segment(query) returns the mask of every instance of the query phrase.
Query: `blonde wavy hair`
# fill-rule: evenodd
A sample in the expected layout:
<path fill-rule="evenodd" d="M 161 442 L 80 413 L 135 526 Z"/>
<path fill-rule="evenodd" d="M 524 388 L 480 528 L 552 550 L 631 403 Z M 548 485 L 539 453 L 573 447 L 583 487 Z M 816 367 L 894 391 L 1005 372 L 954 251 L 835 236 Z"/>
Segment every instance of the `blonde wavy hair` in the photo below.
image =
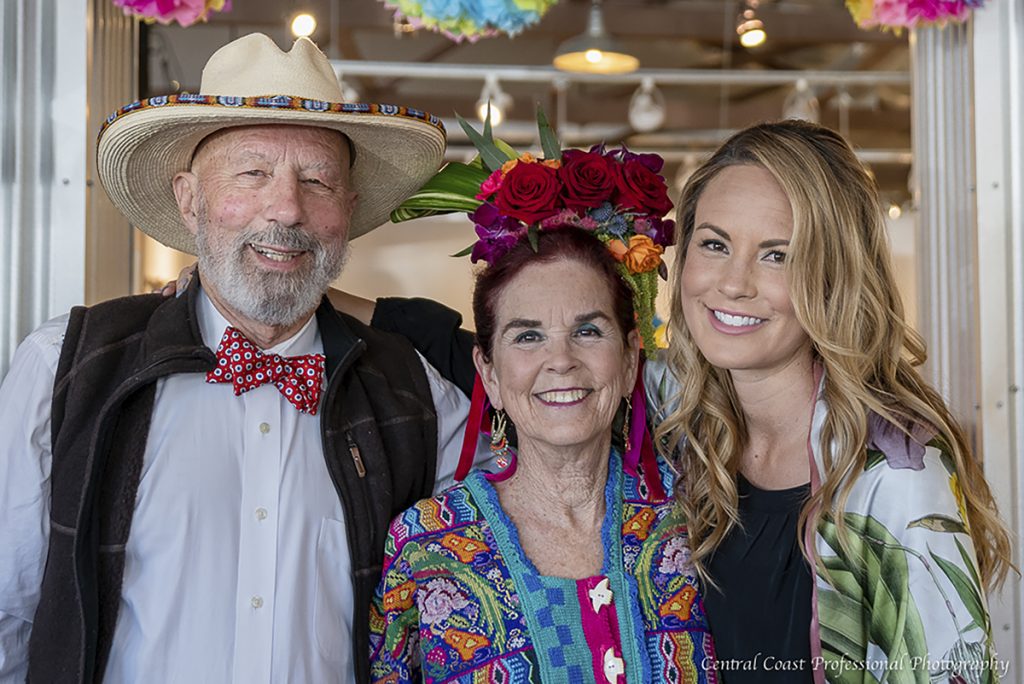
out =
<path fill-rule="evenodd" d="M 829 409 L 821 434 L 826 477 L 800 513 L 801 547 L 805 529 L 816 529 L 823 515 L 830 514 L 842 529 L 848 497 L 866 462 L 870 411 L 907 432 L 914 426 L 928 426 L 937 433 L 954 463 L 982 576 L 987 587 L 1000 585 L 1011 567 L 1010 538 L 997 513 L 995 501 L 963 432 L 938 393 L 914 369 L 927 359 L 923 340 L 906 322 L 892 269 L 883 213 L 874 181 L 842 136 L 817 125 L 792 120 L 755 125 L 734 135 L 692 175 L 682 192 L 676 216 L 680 239 L 673 268 L 668 362 L 681 384 L 679 394 L 667 404 L 674 409 L 656 430 L 656 443 L 682 446 L 677 458 L 682 472 L 680 497 L 688 519 L 693 562 L 706 580 L 708 557 L 738 521 L 738 497 L 735 477 L 748 432 L 728 371 L 711 366 L 698 350 L 684 323 L 680 276 L 694 227 L 696 206 L 707 185 L 722 170 L 733 165 L 759 165 L 771 173 L 789 199 L 795 224 L 785 264 L 795 315 L 810 338 L 817 361 L 825 368 L 824 397 Z"/>

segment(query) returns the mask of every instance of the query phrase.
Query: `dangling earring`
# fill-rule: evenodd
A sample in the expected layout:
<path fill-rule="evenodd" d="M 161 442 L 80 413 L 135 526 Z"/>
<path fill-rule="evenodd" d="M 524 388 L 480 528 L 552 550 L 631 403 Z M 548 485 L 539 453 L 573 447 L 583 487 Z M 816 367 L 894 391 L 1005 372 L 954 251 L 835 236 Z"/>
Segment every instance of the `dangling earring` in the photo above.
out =
<path fill-rule="evenodd" d="M 629 396 L 625 397 L 626 408 L 624 413 L 624 417 L 622 429 L 623 445 L 623 454 L 629 453 L 631 449 L 630 439 L 631 417 L 632 408 Z"/>
<path fill-rule="evenodd" d="M 501 468 L 508 464 L 508 458 L 509 447 L 506 433 L 507 425 L 507 416 L 504 410 L 500 409 L 495 411 L 491 424 L 491 430 L 490 449 L 492 453 L 497 459 L 497 463 Z"/>

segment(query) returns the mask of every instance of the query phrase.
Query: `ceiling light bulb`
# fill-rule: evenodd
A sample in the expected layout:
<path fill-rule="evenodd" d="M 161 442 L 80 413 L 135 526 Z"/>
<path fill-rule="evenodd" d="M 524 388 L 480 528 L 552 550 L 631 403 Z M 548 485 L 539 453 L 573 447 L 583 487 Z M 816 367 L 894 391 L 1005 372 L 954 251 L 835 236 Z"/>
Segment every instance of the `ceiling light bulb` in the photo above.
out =
<path fill-rule="evenodd" d="M 300 13 L 295 16 L 291 23 L 291 31 L 294 36 L 299 37 L 307 37 L 313 34 L 316 29 L 317 25 L 315 17 L 308 13 Z"/>
<path fill-rule="evenodd" d="M 639 60 L 629 52 L 605 30 L 603 17 L 599 0 L 592 0 L 587 28 L 584 33 L 569 39 L 560 44 L 553 59 L 554 66 L 560 70 L 581 73 L 592 73 L 615 74 L 635 71 L 639 66 Z"/>
<path fill-rule="evenodd" d="M 757 18 L 755 13 L 755 9 L 758 5 L 757 0 L 748 0 L 746 9 L 740 14 L 736 30 L 741 45 L 746 48 L 753 48 L 759 46 L 765 42 L 766 38 L 766 34 L 763 21 Z"/>
<path fill-rule="evenodd" d="M 628 119 L 631 126 L 636 132 L 651 132 L 661 127 L 664 122 L 666 114 L 666 108 L 664 96 L 657 88 L 653 78 L 645 77 L 631 99 L 628 111 Z"/>
<path fill-rule="evenodd" d="M 489 107 L 490 111 L 491 126 L 498 126 L 503 121 L 508 110 L 513 105 L 511 96 L 504 92 L 495 76 L 489 75 L 485 80 L 480 96 L 476 104 L 477 115 L 481 122 L 486 120 Z"/>
<path fill-rule="evenodd" d="M 483 101 L 477 103 L 477 115 L 481 122 L 486 121 L 489 106 L 490 110 L 490 115 L 491 125 L 496 127 L 501 124 L 504 119 L 504 113 L 500 107 L 494 102 Z"/>
<path fill-rule="evenodd" d="M 798 119 L 816 123 L 820 123 L 820 110 L 819 103 L 807 80 L 802 78 L 797 80 L 793 91 L 789 93 L 783 105 L 783 119 Z"/>
<path fill-rule="evenodd" d="M 754 28 L 743 33 L 740 37 L 740 42 L 743 47 L 752 48 L 759 46 L 765 42 L 766 38 L 766 32 L 761 28 Z"/>

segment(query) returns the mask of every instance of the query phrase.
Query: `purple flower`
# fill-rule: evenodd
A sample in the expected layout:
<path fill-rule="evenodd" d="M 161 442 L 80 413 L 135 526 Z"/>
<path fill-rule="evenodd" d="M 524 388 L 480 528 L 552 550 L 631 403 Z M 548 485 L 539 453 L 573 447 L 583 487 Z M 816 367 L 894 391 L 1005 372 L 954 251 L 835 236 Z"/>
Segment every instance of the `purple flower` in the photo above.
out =
<path fill-rule="evenodd" d="M 515 218 L 502 215 L 495 205 L 484 203 L 468 216 L 475 222 L 475 230 L 480 239 L 474 244 L 471 256 L 471 262 L 475 263 L 481 259 L 491 265 L 503 256 L 526 232 L 525 226 Z"/>
<path fill-rule="evenodd" d="M 465 608 L 469 603 L 466 596 L 459 590 L 455 583 L 447 579 L 437 578 L 427 583 L 423 591 L 417 594 L 417 602 L 421 618 L 425 623 L 432 625 L 445 620 L 455 611 Z"/>
<path fill-rule="evenodd" d="M 673 220 L 666 220 L 650 217 L 635 219 L 633 226 L 635 232 L 650 237 L 655 244 L 663 247 L 667 247 L 673 245 L 675 241 L 675 225 Z"/>
<path fill-rule="evenodd" d="M 685 575 L 692 574 L 693 568 L 690 561 L 691 552 L 685 539 L 677 536 L 672 538 L 665 546 L 658 567 L 658 572 L 667 575 Z"/>
<path fill-rule="evenodd" d="M 870 412 L 868 418 L 868 446 L 883 453 L 889 466 L 895 469 L 905 469 L 922 470 L 924 466 L 923 460 L 925 452 L 925 446 L 935 434 L 935 430 L 928 425 L 916 422 L 909 426 L 910 435 L 874 412 Z"/>
<path fill-rule="evenodd" d="M 659 155 L 651 153 L 636 153 L 630 152 L 625 146 L 605 153 L 605 156 L 619 161 L 624 164 L 634 160 L 653 173 L 658 174 L 663 167 L 665 161 Z"/>

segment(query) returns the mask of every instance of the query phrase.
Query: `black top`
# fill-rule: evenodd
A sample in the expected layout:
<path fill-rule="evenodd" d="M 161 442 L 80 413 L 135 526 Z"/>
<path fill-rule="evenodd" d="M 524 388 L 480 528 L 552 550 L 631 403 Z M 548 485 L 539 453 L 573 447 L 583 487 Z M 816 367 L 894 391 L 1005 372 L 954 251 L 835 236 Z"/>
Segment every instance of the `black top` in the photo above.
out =
<path fill-rule="evenodd" d="M 812 576 L 797 541 L 797 526 L 800 509 L 810 493 L 809 484 L 785 490 L 760 490 L 738 473 L 739 515 L 742 527 L 734 527 L 716 550 L 708 565 L 709 573 L 719 587 L 705 587 L 704 605 L 714 641 L 719 673 L 726 684 L 783 682 L 788 683 L 813 682 L 810 659 L 810 629 L 812 594 Z"/>

